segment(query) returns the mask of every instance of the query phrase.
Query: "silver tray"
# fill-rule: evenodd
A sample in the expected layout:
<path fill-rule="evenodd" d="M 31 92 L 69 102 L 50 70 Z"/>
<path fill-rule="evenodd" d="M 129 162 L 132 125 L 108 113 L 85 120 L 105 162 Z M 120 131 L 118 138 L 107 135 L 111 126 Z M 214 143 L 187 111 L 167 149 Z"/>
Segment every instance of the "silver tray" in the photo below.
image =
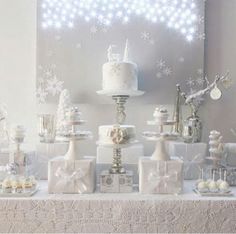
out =
<path fill-rule="evenodd" d="M 204 193 L 199 191 L 199 190 L 195 188 L 195 189 L 192 190 L 197 194 L 201 196 L 216 197 L 229 197 L 234 196 L 233 192 L 232 191 L 224 192 L 219 192 L 215 193 L 209 192 L 204 192 Z"/>
<path fill-rule="evenodd" d="M 38 192 L 39 188 L 40 187 L 36 187 L 34 190 L 24 193 L 25 192 L 17 193 L 11 193 L 13 192 L 9 193 L 4 193 L 1 189 L 0 192 L 0 197 L 30 197 L 34 195 L 34 194 Z"/>

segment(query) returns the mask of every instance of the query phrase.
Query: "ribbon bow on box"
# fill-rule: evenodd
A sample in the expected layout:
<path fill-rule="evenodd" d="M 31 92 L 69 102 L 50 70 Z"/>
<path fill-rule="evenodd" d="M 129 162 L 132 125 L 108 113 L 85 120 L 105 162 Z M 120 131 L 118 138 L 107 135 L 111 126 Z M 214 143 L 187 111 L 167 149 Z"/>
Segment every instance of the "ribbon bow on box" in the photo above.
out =
<path fill-rule="evenodd" d="M 86 175 L 85 171 L 84 170 L 80 168 L 76 170 L 72 171 L 71 170 L 67 170 L 61 167 L 59 167 L 56 172 L 55 175 L 55 176 L 59 178 L 59 180 L 56 185 L 56 189 L 59 191 L 63 191 L 73 183 L 73 186 L 75 186 L 75 189 L 80 195 L 88 190 L 88 188 L 84 180 L 84 178 Z"/>
<path fill-rule="evenodd" d="M 197 170 L 198 170 L 200 174 L 201 170 L 201 166 L 204 162 L 204 159 L 202 159 L 202 154 L 198 154 L 196 155 L 190 160 L 184 161 L 184 158 L 183 157 L 179 157 L 182 161 L 183 159 L 184 165 L 184 177 L 192 178 L 197 177 L 194 175 L 194 171 L 193 166 L 197 166 Z"/>
<path fill-rule="evenodd" d="M 161 173 L 156 170 L 151 171 L 148 176 L 148 181 L 150 184 L 151 188 L 151 192 L 154 193 L 159 191 L 162 184 L 166 193 L 167 192 L 168 184 L 170 183 L 174 183 L 178 181 L 178 177 L 179 173 L 176 171 L 172 171 L 168 173 L 167 172 L 167 165 L 165 165 L 165 170 L 163 175 L 161 175 L 159 174 Z"/>

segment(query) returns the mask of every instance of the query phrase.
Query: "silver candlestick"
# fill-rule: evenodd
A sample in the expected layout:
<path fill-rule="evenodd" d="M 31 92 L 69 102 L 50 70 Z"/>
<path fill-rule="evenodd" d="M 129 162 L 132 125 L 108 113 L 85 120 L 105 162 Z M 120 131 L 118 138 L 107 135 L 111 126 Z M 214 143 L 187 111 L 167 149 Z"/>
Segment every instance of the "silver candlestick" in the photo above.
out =
<path fill-rule="evenodd" d="M 111 169 L 108 171 L 112 174 L 125 174 L 126 171 L 125 170 L 122 165 L 121 154 L 121 148 L 114 148 L 113 151 L 113 160 Z"/>
<path fill-rule="evenodd" d="M 118 96 L 112 96 L 112 99 L 115 100 L 116 104 L 116 122 L 119 124 L 123 124 L 125 121 L 126 120 L 125 105 L 129 97 L 130 96 L 124 95 L 125 96 L 121 95 L 116 95 Z"/>

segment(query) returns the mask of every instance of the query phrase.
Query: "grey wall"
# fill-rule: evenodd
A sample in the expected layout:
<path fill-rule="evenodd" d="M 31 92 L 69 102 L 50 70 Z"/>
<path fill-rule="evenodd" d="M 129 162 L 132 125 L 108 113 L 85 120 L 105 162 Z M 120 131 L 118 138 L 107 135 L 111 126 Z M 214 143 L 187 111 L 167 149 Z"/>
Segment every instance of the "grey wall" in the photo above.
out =
<path fill-rule="evenodd" d="M 17 122 L 17 120 L 25 124 L 32 136 L 36 129 L 34 118 L 34 88 L 36 79 L 35 74 L 35 70 L 36 24 L 35 20 L 36 16 L 36 6 L 35 1 L 21 0 L 18 5 L 15 0 L 1 0 L 0 8 L 1 12 L 0 17 L 0 26 L 2 31 L 0 35 L 0 56 L 1 60 L 0 71 L 0 101 L 9 103 L 10 107 L 10 114 L 12 121 Z M 231 72 L 231 76 L 235 81 L 236 69 L 235 63 L 236 51 L 236 28 L 235 24 L 236 20 L 236 0 L 208 0 L 206 4 L 206 36 L 205 59 L 205 66 L 206 72 L 211 79 L 218 72 L 225 72 L 228 68 Z M 221 100 L 216 102 L 208 99 L 201 110 L 201 115 L 204 121 L 204 136 L 203 140 L 208 141 L 208 134 L 211 129 L 216 129 L 222 132 L 226 143 L 230 141 L 235 142 L 236 138 L 230 133 L 230 128 L 236 125 L 235 84 L 231 89 L 225 92 Z M 100 124 L 109 123 L 112 117 L 113 106 L 101 106 L 98 111 L 96 108 L 86 111 L 86 107 L 81 106 L 84 115 L 88 120 L 87 129 L 95 129 Z M 136 122 L 139 134 L 146 129 L 145 120 L 151 117 L 154 106 L 150 105 L 140 118 L 140 110 L 137 111 L 135 106 L 129 105 L 128 110 L 128 122 Z M 101 121 L 91 118 L 100 110 L 111 111 L 110 118 L 105 113 Z M 145 143 L 147 155 L 152 149 L 153 144 Z M 89 149 L 87 153 L 95 153 L 95 148 Z"/>
<path fill-rule="evenodd" d="M 141 97 L 132 98 L 128 101 L 127 108 L 127 124 L 135 125 L 137 129 L 137 137 L 145 146 L 145 154 L 150 154 L 153 149 L 154 144 L 145 141 L 141 135 L 143 131 L 148 130 L 156 131 L 155 127 L 148 127 L 146 121 L 152 119 L 153 112 L 157 104 L 168 105 L 171 116 L 173 109 L 171 106 L 175 101 L 175 89 L 176 83 L 180 83 L 184 90 L 189 92 L 189 88 L 186 81 L 190 78 L 197 79 L 203 75 L 198 72 L 203 71 L 204 61 L 204 41 L 201 36 L 204 34 L 204 0 L 196 0 L 197 6 L 196 11 L 197 19 L 195 27 L 197 32 L 193 41 L 189 42 L 176 30 L 167 27 L 166 23 L 159 23 L 154 24 L 133 16 L 128 26 L 117 22 L 105 32 L 94 22 L 85 23 L 82 19 L 75 20 L 75 29 L 68 29 L 64 27 L 60 30 L 56 30 L 52 28 L 45 29 L 41 27 L 42 17 L 45 10 L 40 7 L 42 0 L 38 2 L 38 20 L 37 65 L 38 69 L 37 80 L 37 88 L 41 88 L 47 93 L 46 104 L 42 102 L 39 106 L 39 112 L 44 111 L 55 112 L 56 104 L 58 100 L 58 95 L 53 95 L 47 89 L 47 81 L 56 75 L 58 79 L 64 82 L 63 87 L 68 89 L 72 95 L 74 103 L 78 103 L 79 107 L 88 123 L 84 128 L 89 129 L 94 133 L 94 138 L 93 142 L 83 143 L 83 154 L 94 154 L 96 149 L 96 143 L 98 136 L 98 126 L 106 124 L 113 124 L 115 108 L 111 98 L 96 95 L 96 91 L 101 89 L 102 81 L 102 66 L 106 61 L 107 49 L 110 44 L 118 44 L 117 52 L 122 52 L 125 39 L 130 39 L 132 57 L 139 67 L 140 72 L 139 77 L 139 88 L 147 92 Z M 165 61 L 166 68 L 169 67 L 172 72 L 169 76 L 164 75 L 163 69 L 157 66 L 157 62 L 161 59 Z M 152 37 L 145 41 L 142 37 L 142 32 L 146 32 Z M 95 27 L 98 32 L 92 34 L 90 30 Z M 51 75 L 46 72 L 51 70 L 51 66 L 53 71 Z M 161 73 L 162 78 L 157 77 L 157 73 Z M 194 88 L 201 88 L 197 84 Z M 79 48 L 75 45 L 80 44 Z M 154 43 L 150 43 L 152 39 Z"/>
<path fill-rule="evenodd" d="M 26 126 L 28 135 L 27 142 L 32 143 L 36 133 L 36 103 L 35 96 L 36 74 L 36 0 L 23 0 L 19 1 L 11 0 L 0 0 L 0 27 L 1 31 L 0 36 L 0 102 L 6 103 L 8 107 L 9 119 L 10 123 L 18 124 L 22 124 Z"/>
<path fill-rule="evenodd" d="M 229 70 L 231 78 L 234 80 L 234 85 L 229 90 L 221 89 L 224 93 L 222 99 L 216 102 L 209 99 L 207 101 L 202 109 L 202 117 L 205 122 L 204 129 L 204 140 L 208 140 L 208 134 L 211 129 L 216 129 L 222 132 L 225 142 L 235 142 L 236 138 L 231 134 L 230 130 L 232 127 L 236 127 L 236 85 L 235 81 L 236 71 L 236 64 L 235 60 L 236 56 L 236 5 L 236 0 L 208 0 L 206 3 L 206 34 L 205 57 L 205 69 L 208 76 L 212 77 L 217 73 L 223 73 Z"/>

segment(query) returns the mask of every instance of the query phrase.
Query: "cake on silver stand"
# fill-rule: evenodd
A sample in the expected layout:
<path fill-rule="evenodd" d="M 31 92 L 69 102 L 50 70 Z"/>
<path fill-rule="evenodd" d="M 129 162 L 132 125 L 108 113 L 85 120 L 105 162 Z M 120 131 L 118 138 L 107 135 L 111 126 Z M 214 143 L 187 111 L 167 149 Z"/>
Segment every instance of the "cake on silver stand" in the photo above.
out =
<path fill-rule="evenodd" d="M 138 90 L 138 72 L 137 65 L 131 61 L 129 44 L 128 39 L 126 42 L 123 59 L 122 60 L 120 54 L 114 53 L 114 48 L 117 46 L 109 46 L 108 51 L 108 62 L 103 65 L 103 90 L 96 92 L 100 95 L 105 95 L 111 97 L 115 101 L 116 107 L 116 119 L 114 125 L 99 126 L 99 132 L 98 149 L 110 148 L 113 152 L 113 159 L 111 168 L 101 172 L 100 181 L 100 188 L 101 192 L 132 192 L 133 188 L 133 172 L 124 168 L 122 164 L 122 151 L 123 149 L 128 151 L 131 147 L 135 147 L 139 142 L 135 139 L 135 126 L 131 125 L 124 125 L 126 117 L 125 109 L 125 105 L 128 99 L 131 97 L 143 95 L 143 91 Z M 138 148 L 136 149 L 140 149 L 138 157 L 143 156 L 143 147 Z M 101 151 L 99 149 L 97 157 L 100 158 Z"/>

